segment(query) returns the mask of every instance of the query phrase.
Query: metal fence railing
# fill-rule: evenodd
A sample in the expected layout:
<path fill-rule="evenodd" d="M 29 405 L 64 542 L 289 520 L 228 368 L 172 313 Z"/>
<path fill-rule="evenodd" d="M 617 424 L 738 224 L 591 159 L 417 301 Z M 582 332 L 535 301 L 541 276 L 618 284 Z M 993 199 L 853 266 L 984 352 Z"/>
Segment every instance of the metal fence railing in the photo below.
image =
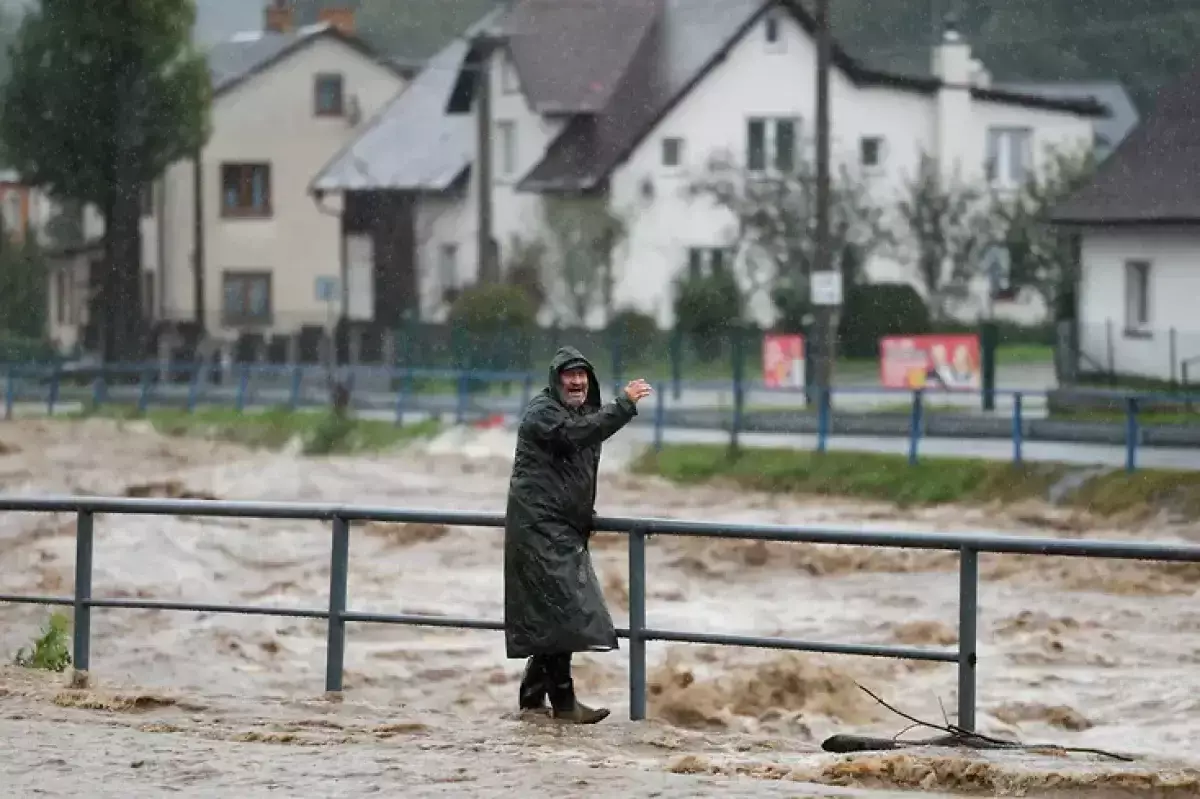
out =
<path fill-rule="evenodd" d="M 1200 562 L 1200 546 L 1089 540 L 1042 539 L 992 535 L 865 531 L 831 527 L 795 527 L 634 518 L 598 518 L 597 531 L 629 534 L 629 627 L 617 633 L 629 641 L 630 719 L 644 720 L 647 710 L 646 643 L 652 641 L 695 643 L 957 663 L 958 675 L 958 725 L 970 731 L 975 727 L 977 669 L 978 561 L 980 553 L 1022 554 L 1184 562 Z M 314 504 L 257 503 L 222 501 L 65 497 L 0 497 L 0 511 L 76 513 L 75 593 L 71 597 L 0 595 L 0 602 L 72 607 L 74 612 L 73 643 L 74 668 L 84 673 L 90 669 L 91 609 L 98 608 L 173 610 L 327 619 L 326 691 L 342 691 L 346 623 L 356 622 L 502 631 L 502 621 L 411 614 L 393 615 L 352 611 L 348 607 L 348 572 L 351 522 L 427 523 L 477 527 L 503 527 L 504 516 L 496 514 Z M 782 638 L 656 629 L 646 625 L 646 541 L 652 534 L 780 542 L 795 542 L 952 551 L 960 553 L 957 651 L 907 647 L 807 641 Z M 172 515 L 326 521 L 332 525 L 330 585 L 326 608 L 295 608 L 94 597 L 92 591 L 94 524 L 97 514 Z"/>

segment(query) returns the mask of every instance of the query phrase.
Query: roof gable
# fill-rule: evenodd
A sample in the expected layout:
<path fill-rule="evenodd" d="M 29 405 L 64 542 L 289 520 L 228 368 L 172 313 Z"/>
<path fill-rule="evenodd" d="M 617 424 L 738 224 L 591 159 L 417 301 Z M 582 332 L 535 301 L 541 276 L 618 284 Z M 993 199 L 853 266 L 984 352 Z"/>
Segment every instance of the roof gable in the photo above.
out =
<path fill-rule="evenodd" d="M 290 33 L 261 32 L 257 31 L 237 34 L 211 47 L 206 55 L 214 96 L 220 96 L 269 69 L 292 54 L 320 40 L 331 39 L 339 41 L 369 60 L 402 77 L 402 71 L 394 64 L 380 57 L 358 37 L 347 34 L 326 23 L 302 27 Z"/>
<path fill-rule="evenodd" d="M 1062 224 L 1164 224 L 1200 222 L 1200 68 L 1161 91 L 1152 111 L 1100 166 L 1092 181 L 1054 209 L 1049 218 Z"/>
<path fill-rule="evenodd" d="M 622 79 L 606 106 L 590 118 L 574 118 L 548 149 L 545 156 L 518 185 L 524 191 L 591 190 L 631 154 L 656 125 L 710 73 L 766 13 L 781 7 L 811 36 L 816 36 L 816 23 L 798 0 L 724 0 L 718 4 L 705 0 L 660 0 L 656 23 L 648 31 Z M 942 87 L 937 79 L 904 76 L 866 68 L 834 42 L 831 63 L 854 85 L 881 87 L 932 95 Z M 1104 116 L 1108 111 L 1094 100 L 1055 99 L 996 88 L 972 88 L 972 96 L 979 100 L 1036 107 L 1094 116 Z M 597 0 L 554 0 L 565 6 Z"/>

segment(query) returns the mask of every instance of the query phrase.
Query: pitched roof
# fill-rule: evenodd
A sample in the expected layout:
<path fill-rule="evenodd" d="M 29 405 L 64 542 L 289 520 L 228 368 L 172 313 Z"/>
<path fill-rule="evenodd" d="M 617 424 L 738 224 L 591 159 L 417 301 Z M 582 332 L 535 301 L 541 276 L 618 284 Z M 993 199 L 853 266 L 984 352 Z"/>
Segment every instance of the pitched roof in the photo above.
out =
<path fill-rule="evenodd" d="M 410 85 L 366 125 L 362 133 L 324 166 L 310 184 L 309 191 L 398 190 L 418 190 L 441 191 L 447 189 L 469 169 L 475 150 L 475 126 L 472 117 L 447 113 L 446 106 L 469 49 L 468 37 L 483 23 L 482 19 L 462 37 L 454 41 L 433 57 Z"/>
<path fill-rule="evenodd" d="M 517 186 L 524 191 L 592 190 L 626 159 L 655 126 L 699 83 L 767 12 L 783 6 L 812 36 L 817 24 L 797 0 L 624 0 L 658 7 L 653 25 L 647 30 L 607 103 L 593 114 L 575 116 L 548 149 L 544 157 Z M 833 66 L 858 86 L 879 86 L 931 95 L 942 86 L 937 79 L 903 76 L 864 67 L 834 43 Z M 998 88 L 972 88 L 972 95 L 979 100 L 1065 111 L 1083 115 L 1104 116 L 1108 111 L 1095 100 L 1057 99 Z M 588 59 L 549 58 L 556 71 L 544 77 L 575 86 L 584 84 L 589 75 L 573 75 L 572 71 L 589 69 Z M 598 27 L 595 46 L 628 49 L 628 42 L 603 42 L 603 37 L 617 33 L 617 27 Z M 561 7 L 589 6 L 599 0 L 554 0 Z M 524 84 L 541 81 L 542 75 L 529 74 L 528 59 L 521 77 Z M 541 5 L 551 0 L 521 0 L 521 5 Z M 510 19 L 504 32 L 513 34 L 515 17 Z M 546 36 L 547 23 L 541 23 L 538 34 Z M 533 36 L 521 46 L 532 47 Z"/>
<path fill-rule="evenodd" d="M 521 81 L 522 92 L 534 111 L 543 114 L 598 112 L 606 107 L 646 34 L 658 16 L 658 0 L 524 0 L 507 15 L 497 32 L 505 38 Z"/>
<path fill-rule="evenodd" d="M 1083 81 L 1078 82 L 1030 83 L 1008 83 L 998 84 L 998 88 L 1022 93 L 1039 95 L 1050 98 L 1083 100 L 1091 98 L 1105 105 L 1111 113 L 1107 118 L 1097 120 L 1094 124 L 1097 140 L 1097 148 L 1101 157 L 1115 149 L 1136 126 L 1140 118 L 1136 107 L 1126 88 L 1117 81 Z"/>
<path fill-rule="evenodd" d="M 263 72 L 289 55 L 321 38 L 335 39 L 356 50 L 364 56 L 399 74 L 400 70 L 396 65 L 377 56 L 375 52 L 356 36 L 346 34 L 327 23 L 301 27 L 289 33 L 255 31 L 240 33 L 212 46 L 206 54 L 214 95 L 219 95 L 229 91 L 254 76 Z"/>
<path fill-rule="evenodd" d="M 1052 221 L 1064 224 L 1096 225 L 1113 224 L 1163 224 L 1200 222 L 1200 69 L 1161 91 L 1152 111 L 1098 169 L 1092 181 L 1055 208 L 1049 216 Z"/>

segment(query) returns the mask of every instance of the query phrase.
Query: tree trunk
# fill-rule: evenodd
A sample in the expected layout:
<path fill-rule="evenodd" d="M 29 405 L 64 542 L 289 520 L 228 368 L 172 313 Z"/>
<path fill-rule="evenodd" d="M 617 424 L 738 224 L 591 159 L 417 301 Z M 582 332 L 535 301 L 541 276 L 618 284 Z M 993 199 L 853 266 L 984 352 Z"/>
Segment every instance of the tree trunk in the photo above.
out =
<path fill-rule="evenodd" d="M 101 287 L 103 316 L 101 324 L 101 353 L 106 362 L 135 362 L 144 359 L 145 300 L 142 296 L 141 235 L 140 226 L 140 194 L 137 186 L 127 180 L 115 187 L 105 210 L 105 260 L 104 275 Z"/>

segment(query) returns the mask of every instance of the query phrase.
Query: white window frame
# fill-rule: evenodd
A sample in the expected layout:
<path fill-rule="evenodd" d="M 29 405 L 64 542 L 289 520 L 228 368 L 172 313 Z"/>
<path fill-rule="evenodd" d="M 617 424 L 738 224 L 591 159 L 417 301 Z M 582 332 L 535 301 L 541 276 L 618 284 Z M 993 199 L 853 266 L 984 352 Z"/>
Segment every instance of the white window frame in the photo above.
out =
<path fill-rule="evenodd" d="M 778 131 L 781 123 L 791 123 L 793 131 L 792 138 L 792 171 L 796 170 L 801 162 L 802 156 L 802 121 L 800 117 L 781 116 L 777 117 L 754 116 L 747 118 L 745 127 L 746 139 L 744 150 L 747 161 L 746 165 L 747 171 L 753 174 L 780 174 L 777 166 L 778 158 Z M 751 166 L 749 157 L 750 127 L 755 122 L 762 122 L 764 126 L 764 156 L 765 164 L 763 168 L 755 168 Z"/>
<path fill-rule="evenodd" d="M 730 246 L 699 245 L 687 247 L 684 256 L 684 267 L 689 278 L 706 277 L 713 275 L 718 253 L 722 256 L 720 260 L 723 266 L 732 272 L 734 268 L 735 249 Z"/>
<path fill-rule="evenodd" d="M 517 169 L 516 123 L 512 120 L 501 120 L 496 122 L 496 140 L 497 154 L 496 163 L 497 167 L 495 175 L 498 179 L 507 180 L 514 177 Z"/>
<path fill-rule="evenodd" d="M 994 185 L 1014 187 L 1023 183 L 1034 170 L 1033 131 L 1031 127 L 1009 126 L 988 127 L 985 145 L 985 172 L 988 182 Z M 1020 152 L 1021 169 L 1017 165 L 1014 155 Z"/>
<path fill-rule="evenodd" d="M 1151 333 L 1152 311 L 1152 263 L 1145 259 L 1130 259 L 1124 263 L 1123 288 L 1125 323 L 1125 334 L 1137 337 L 1147 336 Z"/>

